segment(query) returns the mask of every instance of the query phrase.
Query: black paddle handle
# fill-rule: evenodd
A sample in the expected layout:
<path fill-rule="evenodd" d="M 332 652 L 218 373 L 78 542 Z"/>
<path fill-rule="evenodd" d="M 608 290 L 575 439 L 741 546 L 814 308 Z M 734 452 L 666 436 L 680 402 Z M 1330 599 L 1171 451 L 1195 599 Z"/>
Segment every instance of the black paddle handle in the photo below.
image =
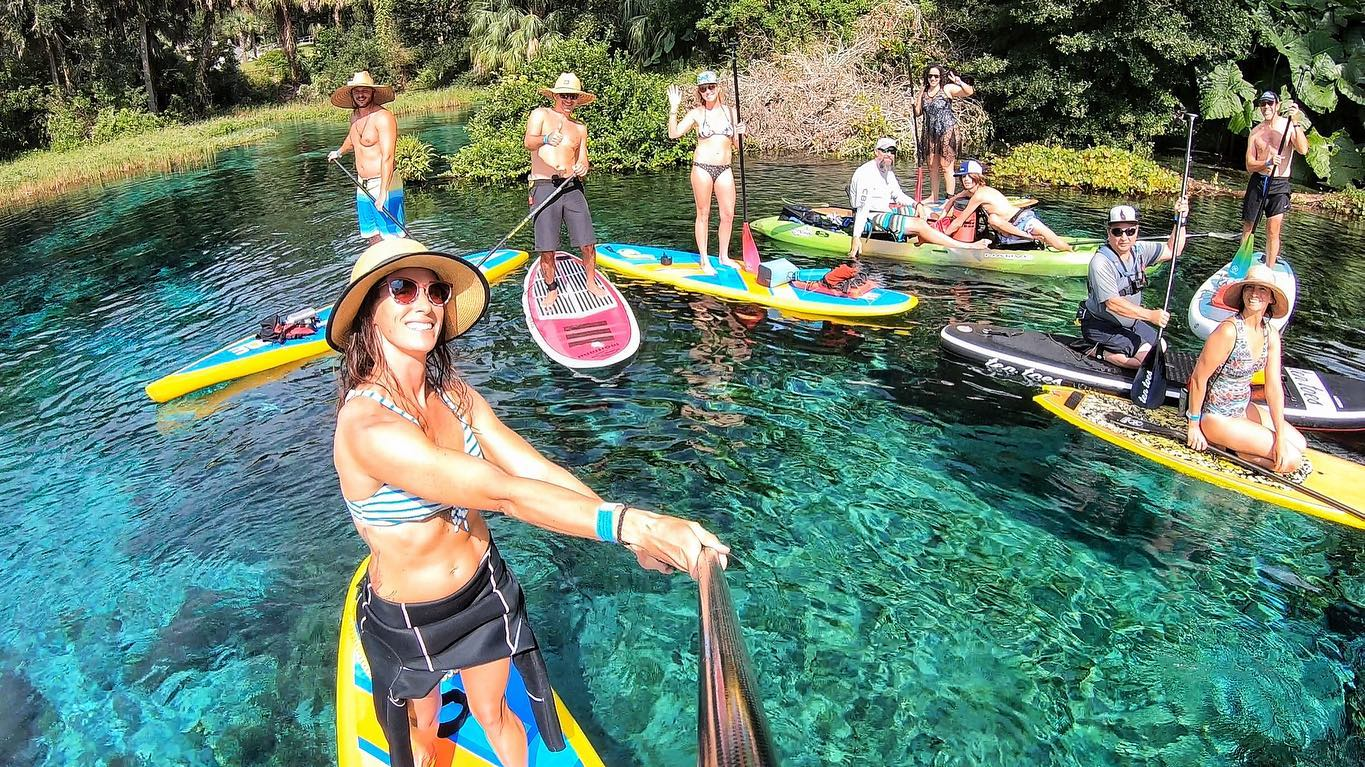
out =
<path fill-rule="evenodd" d="M 742 221 L 748 222 L 747 207 L 747 190 L 745 181 L 744 146 L 744 133 L 738 133 L 741 202 L 742 208 Z M 733 78 L 736 122 L 743 123 L 740 107 L 740 85 L 738 65 L 738 42 L 734 41 L 732 45 L 732 72 Z"/>
<path fill-rule="evenodd" d="M 1345 503 L 1305 486 L 1291 482 L 1282 476 L 1253 462 L 1247 460 L 1223 448 L 1209 444 L 1207 450 L 1232 464 L 1256 474 L 1276 481 L 1321 502 L 1359 519 L 1365 520 L 1365 513 Z M 1123 416 L 1121 421 L 1110 420 L 1120 425 L 1167 438 L 1181 444 L 1185 444 L 1185 437 L 1175 429 L 1164 427 L 1146 420 L 1130 416 Z"/>
<path fill-rule="evenodd" d="M 1173 244 L 1172 255 L 1163 305 L 1163 311 L 1168 311 L 1173 290 L 1177 259 L 1184 243 L 1179 233 L 1186 227 L 1187 211 L 1183 211 L 1178 214 L 1172 237 Z M 1185 117 L 1187 121 L 1187 142 L 1184 167 L 1182 176 L 1180 197 L 1185 199 L 1188 189 L 1188 185 L 1192 160 L 1192 145 L 1195 121 L 1197 116 L 1195 113 L 1186 113 Z M 1160 326 L 1158 330 L 1156 343 L 1153 348 L 1153 353 L 1160 355 L 1161 342 L 1164 326 Z"/>
<path fill-rule="evenodd" d="M 405 237 L 409 239 L 414 239 L 409 231 L 405 226 L 389 213 L 387 209 L 379 204 L 378 200 L 374 197 L 359 179 L 348 170 L 345 167 L 336 157 L 330 160 L 338 166 L 348 177 L 356 187 L 362 191 L 371 201 L 375 206 L 376 210 L 403 232 Z"/>

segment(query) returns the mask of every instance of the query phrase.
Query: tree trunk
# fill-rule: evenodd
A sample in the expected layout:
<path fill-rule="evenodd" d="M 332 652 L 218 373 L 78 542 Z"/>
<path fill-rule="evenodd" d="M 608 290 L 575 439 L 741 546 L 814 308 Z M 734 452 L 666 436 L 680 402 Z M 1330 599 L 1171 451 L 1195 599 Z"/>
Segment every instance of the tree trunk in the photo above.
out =
<path fill-rule="evenodd" d="M 196 64 L 195 81 L 195 98 L 196 106 L 200 109 L 205 109 L 209 106 L 210 96 L 206 80 L 210 57 L 213 50 L 213 32 L 216 19 L 215 12 L 211 9 L 205 8 L 203 16 L 200 37 L 200 47 L 198 60 Z"/>
<path fill-rule="evenodd" d="M 146 91 L 149 111 L 156 115 L 159 111 L 156 94 L 154 87 L 150 58 L 149 23 L 145 16 L 140 16 L 138 20 L 140 35 L 140 49 L 144 82 Z"/>
<path fill-rule="evenodd" d="M 49 39 L 45 39 L 45 47 L 49 64 L 52 81 L 55 88 L 64 91 L 66 90 L 63 85 L 60 79 L 57 63 L 56 56 L 53 50 L 53 42 Z"/>
<path fill-rule="evenodd" d="M 341 27 L 341 3 L 335 3 L 332 7 L 333 26 L 339 28 Z"/>
<path fill-rule="evenodd" d="M 79 85 L 78 77 L 73 75 L 71 66 L 64 47 L 60 35 L 54 35 L 52 41 L 56 47 L 57 58 L 65 85 L 66 90 L 69 92 L 76 90 Z"/>
<path fill-rule="evenodd" d="M 289 65 L 291 80 L 294 85 L 301 84 L 302 75 L 298 57 L 293 18 L 290 12 L 288 0 L 284 0 L 278 4 L 279 14 L 279 27 L 281 46 L 283 52 Z"/>

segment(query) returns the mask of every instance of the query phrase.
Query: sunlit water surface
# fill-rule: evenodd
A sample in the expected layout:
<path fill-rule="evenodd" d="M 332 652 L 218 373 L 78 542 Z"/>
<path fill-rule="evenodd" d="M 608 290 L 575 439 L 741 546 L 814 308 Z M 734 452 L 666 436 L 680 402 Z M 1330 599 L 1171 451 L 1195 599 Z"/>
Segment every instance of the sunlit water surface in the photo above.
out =
<path fill-rule="evenodd" d="M 1040 413 L 1021 384 L 994 380 L 942 357 L 936 332 L 948 320 L 980 320 L 1066 330 L 1084 283 L 880 264 L 885 282 L 920 295 L 921 307 L 893 327 L 847 330 L 767 317 L 658 286 L 618 279 L 643 325 L 644 346 L 625 372 L 599 382 L 551 364 L 527 337 L 518 302 L 519 277 L 495 287 L 490 319 L 458 345 L 462 371 L 511 426 L 605 495 L 703 520 L 737 551 L 730 577 L 779 750 L 787 765 L 1028 765 L 1355 764 L 1365 598 L 1362 536 L 1162 471 Z M 95 189 L 0 218 L 0 426 L 0 558 L 12 592 L 0 605 L 0 765 L 334 765 L 334 660 L 343 591 L 364 550 L 344 511 L 329 456 L 336 398 L 333 357 L 158 407 L 143 395 L 143 384 L 251 329 L 264 315 L 331 301 L 359 251 L 349 185 L 324 159 L 342 124 L 287 126 L 276 140 L 223 154 L 211 168 Z M 555 683 L 610 765 L 682 766 L 696 763 L 696 589 L 690 581 L 639 571 L 625 553 L 496 519 L 501 548 L 521 577 Z M 1301 301 L 1285 353 L 1300 364 L 1365 376 L 1365 228 L 1294 213 L 1285 248 L 1300 273 Z M 685 170 L 651 176 L 593 176 L 588 188 L 600 238 L 691 248 L 692 203 Z M 526 211 L 525 191 L 431 185 L 409 190 L 411 229 L 428 244 L 458 252 L 487 248 Z M 753 159 L 748 201 L 752 217 L 774 213 L 782 200 L 838 200 L 853 164 L 799 159 Z M 1035 190 L 1045 219 L 1062 231 L 1093 234 L 1112 198 Z M 1208 240 L 1192 244 L 1175 293 L 1177 308 L 1235 246 Z M 1193 229 L 1234 230 L 1237 200 L 1195 201 Z M 464 135 L 445 115 L 401 122 L 449 151 Z M 1336 439 L 1330 449 L 1358 452 L 1361 443 Z"/>

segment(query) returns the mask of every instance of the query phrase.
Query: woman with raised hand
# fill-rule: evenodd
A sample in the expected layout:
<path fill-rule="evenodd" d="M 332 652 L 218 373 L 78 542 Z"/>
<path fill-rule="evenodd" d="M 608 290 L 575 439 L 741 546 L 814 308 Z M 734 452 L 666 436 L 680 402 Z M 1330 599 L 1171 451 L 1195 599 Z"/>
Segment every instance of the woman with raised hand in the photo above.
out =
<path fill-rule="evenodd" d="M 358 588 L 357 624 L 373 683 L 373 701 L 395 767 L 433 763 L 441 703 L 438 683 L 449 671 L 461 672 L 471 713 L 483 728 L 502 765 L 527 765 L 527 733 L 504 699 L 511 663 L 516 663 L 530 693 L 538 729 L 552 750 L 564 747 L 544 664 L 526 615 L 521 587 L 500 557 L 483 515 L 498 512 L 558 533 L 619 543 L 630 549 L 643 566 L 665 572 L 684 570 L 695 576 L 705 548 L 729 552 L 712 534 L 693 522 L 603 500 L 569 472 L 550 461 L 499 420 L 487 401 L 455 372 L 453 341 L 467 331 L 486 313 L 489 286 L 477 268 L 462 259 L 431 251 L 411 239 L 390 239 L 370 247 L 360 257 L 327 325 L 327 342 L 343 355 L 339 376 L 343 394 L 334 441 L 334 462 L 352 521 L 372 553 L 368 570 Z"/>
<path fill-rule="evenodd" d="M 960 146 L 952 100 L 972 96 L 975 88 L 964 81 L 949 69 L 939 64 L 930 64 L 924 71 L 922 89 L 914 106 L 915 116 L 924 115 L 924 128 L 920 135 L 925 145 L 919 149 L 919 156 L 930 178 L 930 201 L 939 200 L 939 183 L 941 177 L 947 197 L 953 195 L 955 190 L 953 171 Z"/>
<path fill-rule="evenodd" d="M 1222 287 L 1216 299 L 1237 313 L 1222 322 L 1207 339 L 1188 382 L 1187 446 L 1202 451 L 1210 444 L 1228 449 L 1265 468 L 1297 478 L 1311 470 L 1305 457 L 1306 441 L 1298 431 L 1284 420 L 1281 374 L 1280 337 L 1268 320 L 1282 317 L 1290 310 L 1287 296 L 1277 283 L 1273 271 L 1261 263 L 1252 266 L 1245 278 Z M 1252 376 L 1264 371 L 1266 410 L 1250 402 Z"/>
<path fill-rule="evenodd" d="M 682 89 L 675 85 L 668 88 L 669 105 L 668 132 L 671 139 L 679 139 L 695 128 L 697 132 L 697 142 L 691 173 L 691 182 L 696 208 L 694 230 L 702 271 L 707 274 L 716 273 L 708 258 L 709 221 L 712 198 L 716 200 L 720 219 L 718 225 L 718 251 L 720 263 L 737 269 L 740 265 L 728 257 L 736 198 L 735 178 L 731 166 L 733 150 L 744 131 L 744 125 L 738 121 L 735 110 L 725 104 L 716 72 L 707 69 L 696 77 L 696 103 L 679 122 L 677 115 L 683 94 Z"/>

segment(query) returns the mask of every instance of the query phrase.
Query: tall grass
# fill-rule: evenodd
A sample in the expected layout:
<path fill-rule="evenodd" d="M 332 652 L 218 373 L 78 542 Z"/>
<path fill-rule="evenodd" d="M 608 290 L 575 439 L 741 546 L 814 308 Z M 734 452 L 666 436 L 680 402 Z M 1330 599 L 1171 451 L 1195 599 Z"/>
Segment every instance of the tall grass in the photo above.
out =
<path fill-rule="evenodd" d="M 170 126 L 155 131 L 122 137 L 101 144 L 88 144 L 62 151 L 44 150 L 29 153 L 0 165 L 0 188 L 12 189 L 18 200 L 32 203 L 83 187 L 152 172 L 171 172 L 206 165 L 223 149 L 254 143 L 278 134 L 272 125 L 327 118 L 343 119 L 344 112 L 324 100 L 250 109 L 196 123 Z M 417 114 L 461 107 L 470 104 L 479 93 L 466 87 L 404 93 L 388 106 L 396 115 Z"/>

